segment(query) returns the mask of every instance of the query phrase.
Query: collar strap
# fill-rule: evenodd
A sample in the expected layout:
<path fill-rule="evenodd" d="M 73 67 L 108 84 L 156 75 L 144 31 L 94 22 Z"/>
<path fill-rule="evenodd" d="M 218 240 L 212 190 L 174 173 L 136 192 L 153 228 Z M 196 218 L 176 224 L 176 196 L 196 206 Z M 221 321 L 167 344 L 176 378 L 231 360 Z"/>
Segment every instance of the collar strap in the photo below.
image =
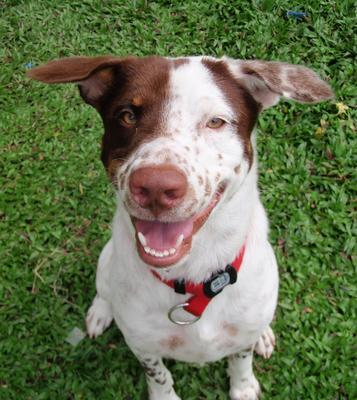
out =
<path fill-rule="evenodd" d="M 231 264 L 228 264 L 224 270 L 219 271 L 211 276 L 208 280 L 197 284 L 183 280 L 185 279 L 177 280 L 166 280 L 160 276 L 157 272 L 152 270 L 152 274 L 159 280 L 175 290 L 176 293 L 183 294 L 189 293 L 193 295 L 183 304 L 181 308 L 195 316 L 199 319 L 205 310 L 212 298 L 221 293 L 226 286 L 233 284 L 237 281 L 237 274 L 241 267 L 245 251 L 245 246 L 244 244 L 236 258 Z M 177 309 L 176 305 L 173 309 Z M 178 323 L 174 320 L 172 321 Z"/>

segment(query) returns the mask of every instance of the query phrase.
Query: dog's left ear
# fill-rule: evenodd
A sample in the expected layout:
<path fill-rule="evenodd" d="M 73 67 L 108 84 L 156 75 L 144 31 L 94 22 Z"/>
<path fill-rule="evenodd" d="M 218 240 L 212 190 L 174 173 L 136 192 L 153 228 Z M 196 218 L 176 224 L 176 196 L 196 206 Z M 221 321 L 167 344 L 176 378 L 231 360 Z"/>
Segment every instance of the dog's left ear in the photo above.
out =
<path fill-rule="evenodd" d="M 100 99 L 112 83 L 114 75 L 114 70 L 119 67 L 126 60 L 122 58 L 112 56 L 84 57 L 74 57 L 64 58 L 48 62 L 48 63 L 32 69 L 27 72 L 27 76 L 32 79 L 51 84 L 58 83 L 78 83 L 81 95 L 86 102 L 96 107 Z"/>
<path fill-rule="evenodd" d="M 318 77 L 311 69 L 305 67 L 279 62 L 268 62 L 256 60 L 252 61 L 236 60 L 226 58 L 227 61 L 233 74 L 239 81 L 250 93 L 256 101 L 260 103 L 264 109 L 274 105 L 283 97 L 305 103 L 313 103 L 322 101 L 333 98 L 334 95 L 329 85 Z"/>

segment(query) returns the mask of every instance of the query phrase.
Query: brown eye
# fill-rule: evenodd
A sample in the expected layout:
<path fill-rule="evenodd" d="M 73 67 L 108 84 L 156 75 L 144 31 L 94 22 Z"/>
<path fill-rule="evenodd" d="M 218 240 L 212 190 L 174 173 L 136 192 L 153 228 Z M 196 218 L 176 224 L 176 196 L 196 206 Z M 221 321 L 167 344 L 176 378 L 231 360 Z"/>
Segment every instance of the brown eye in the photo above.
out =
<path fill-rule="evenodd" d="M 215 118 L 212 118 L 208 121 L 206 126 L 211 129 L 217 129 L 221 127 L 227 122 L 222 119 L 217 117 L 213 117 Z"/>
<path fill-rule="evenodd" d="M 122 110 L 119 115 L 119 118 L 121 122 L 128 126 L 134 126 L 136 123 L 137 122 L 135 114 L 130 110 L 128 109 L 124 109 L 126 110 Z"/>

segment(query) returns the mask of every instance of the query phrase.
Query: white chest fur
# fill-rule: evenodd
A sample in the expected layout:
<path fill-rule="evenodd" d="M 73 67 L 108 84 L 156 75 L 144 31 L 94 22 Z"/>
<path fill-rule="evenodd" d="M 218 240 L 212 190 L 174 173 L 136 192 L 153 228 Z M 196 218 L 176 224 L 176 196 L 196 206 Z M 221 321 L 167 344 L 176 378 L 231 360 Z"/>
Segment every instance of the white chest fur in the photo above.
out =
<path fill-rule="evenodd" d="M 274 254 L 267 240 L 267 229 L 261 229 L 267 225 L 265 215 L 259 201 L 257 201 L 247 234 L 245 255 L 236 284 L 227 287 L 212 300 L 199 321 L 189 326 L 177 326 L 168 319 L 168 310 L 173 306 L 187 299 L 189 295 L 178 294 L 154 277 L 147 266 L 136 257 L 135 245 L 129 235 L 124 233 L 127 228 L 119 213 L 114 220 L 113 237 L 104 249 L 99 262 L 97 281 L 98 294 L 111 304 L 114 317 L 128 344 L 136 352 L 145 353 L 152 352 L 163 357 L 198 363 L 214 361 L 252 346 L 272 320 L 277 300 L 278 284 L 278 273 Z M 189 319 L 190 315 L 183 311 L 182 314 L 185 319 Z M 184 268 L 190 268 L 189 264 Z"/>

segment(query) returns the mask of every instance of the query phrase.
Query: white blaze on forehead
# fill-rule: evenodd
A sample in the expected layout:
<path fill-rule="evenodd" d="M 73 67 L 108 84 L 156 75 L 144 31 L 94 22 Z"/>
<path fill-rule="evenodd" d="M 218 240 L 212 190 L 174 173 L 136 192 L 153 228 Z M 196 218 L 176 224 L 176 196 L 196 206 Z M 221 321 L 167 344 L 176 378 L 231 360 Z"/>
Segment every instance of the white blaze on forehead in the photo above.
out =
<path fill-rule="evenodd" d="M 217 116 L 231 119 L 234 115 L 232 109 L 229 105 L 223 93 L 215 82 L 210 72 L 202 63 L 200 57 L 195 58 L 186 58 L 187 62 L 176 68 L 171 70 L 169 84 L 170 95 L 169 114 L 169 125 L 179 121 L 191 125 L 195 125 L 199 122 L 207 122 L 204 120 Z M 172 128 L 181 128 L 176 125 Z"/>

